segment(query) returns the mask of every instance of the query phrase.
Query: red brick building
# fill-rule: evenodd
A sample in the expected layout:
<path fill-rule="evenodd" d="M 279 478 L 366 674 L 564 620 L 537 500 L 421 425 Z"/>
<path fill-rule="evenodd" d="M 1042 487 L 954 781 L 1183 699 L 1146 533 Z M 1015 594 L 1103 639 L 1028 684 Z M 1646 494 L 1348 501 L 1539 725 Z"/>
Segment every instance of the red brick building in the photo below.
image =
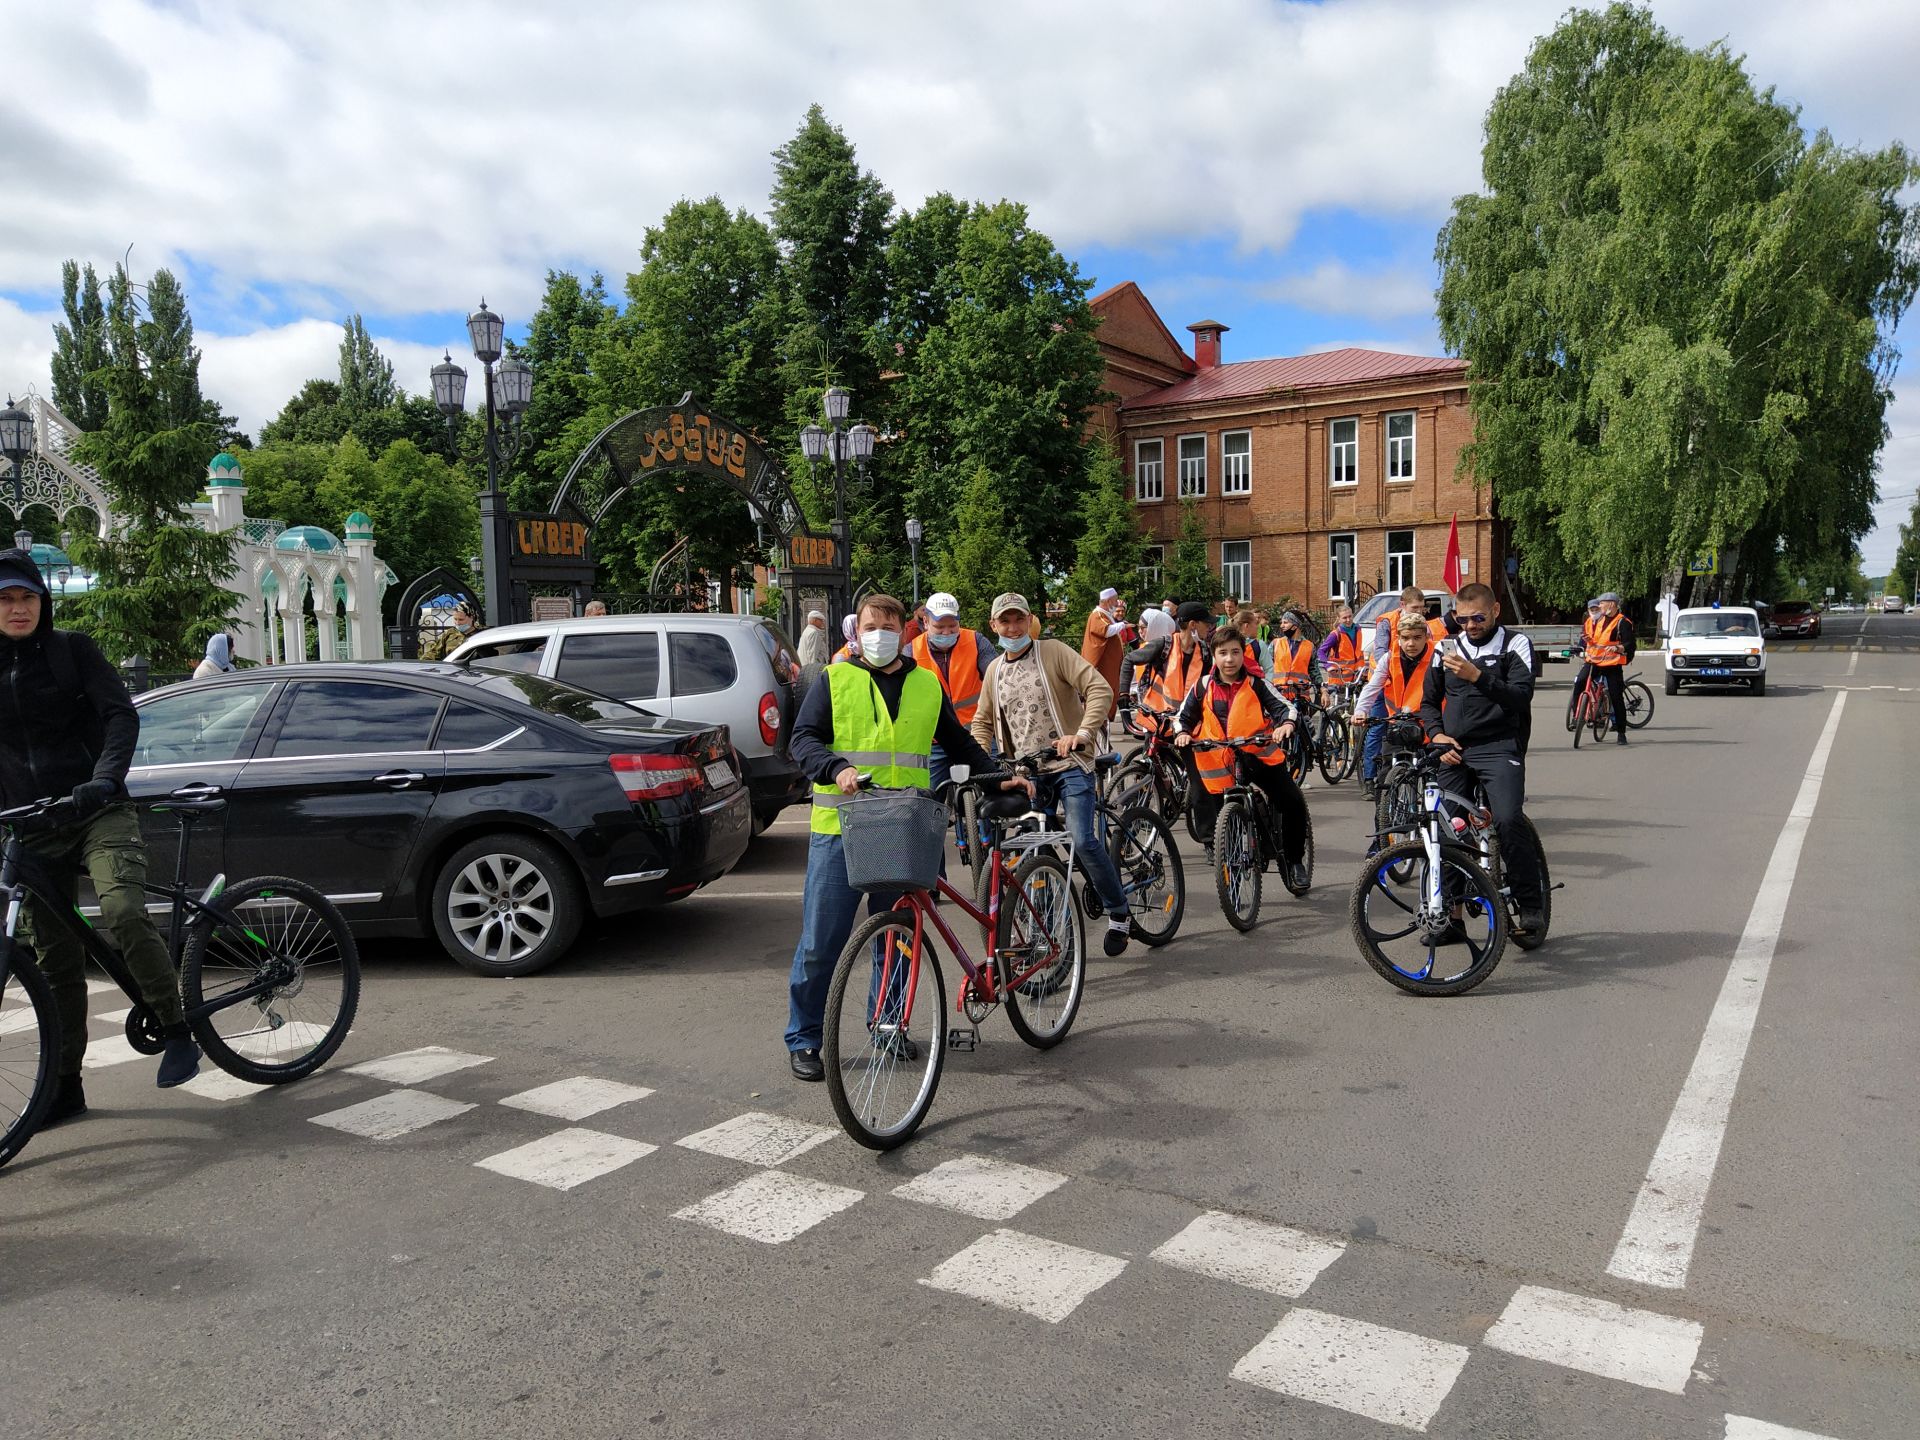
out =
<path fill-rule="evenodd" d="M 1455 468 L 1471 430 L 1464 361 L 1349 349 L 1304 356 L 1222 363 L 1223 323 L 1207 320 L 1191 325 L 1194 352 L 1189 356 L 1132 281 L 1094 297 L 1108 388 L 1119 398 L 1097 417 L 1119 448 L 1143 528 L 1168 554 L 1178 534 L 1182 497 L 1197 499 L 1217 568 L 1236 597 L 1264 605 L 1282 596 L 1319 610 L 1337 593 L 1354 599 L 1410 583 L 1440 589 L 1449 523 L 1457 515 L 1467 578 L 1491 581 L 1505 558 L 1489 499 Z M 1145 589 L 1157 589 L 1157 574 L 1147 575 Z"/>

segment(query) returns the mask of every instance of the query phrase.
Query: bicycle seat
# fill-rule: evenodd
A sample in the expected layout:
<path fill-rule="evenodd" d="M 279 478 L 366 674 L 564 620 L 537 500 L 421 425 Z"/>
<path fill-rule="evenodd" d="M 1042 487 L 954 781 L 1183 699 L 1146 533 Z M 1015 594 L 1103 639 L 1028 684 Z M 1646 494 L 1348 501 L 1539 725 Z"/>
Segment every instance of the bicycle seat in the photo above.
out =
<path fill-rule="evenodd" d="M 1103 771 L 1115 768 L 1122 762 L 1122 757 L 1118 752 L 1111 751 L 1098 754 L 1094 757 L 1095 771 Z"/>
<path fill-rule="evenodd" d="M 1023 792 L 1014 791 L 999 793 L 985 800 L 980 808 L 983 817 L 996 820 L 1009 820 L 1025 815 L 1030 810 L 1032 803 Z"/>

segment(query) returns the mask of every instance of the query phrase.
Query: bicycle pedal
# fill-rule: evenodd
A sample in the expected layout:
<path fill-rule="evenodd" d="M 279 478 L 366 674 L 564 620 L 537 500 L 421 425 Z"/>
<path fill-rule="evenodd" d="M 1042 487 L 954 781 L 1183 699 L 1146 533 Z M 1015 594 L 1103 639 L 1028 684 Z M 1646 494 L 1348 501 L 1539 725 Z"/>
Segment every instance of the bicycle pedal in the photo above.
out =
<path fill-rule="evenodd" d="M 952 1051 L 973 1051 L 978 1048 L 980 1041 L 980 1032 L 977 1026 L 963 1027 L 949 1027 L 946 1038 L 946 1047 Z"/>

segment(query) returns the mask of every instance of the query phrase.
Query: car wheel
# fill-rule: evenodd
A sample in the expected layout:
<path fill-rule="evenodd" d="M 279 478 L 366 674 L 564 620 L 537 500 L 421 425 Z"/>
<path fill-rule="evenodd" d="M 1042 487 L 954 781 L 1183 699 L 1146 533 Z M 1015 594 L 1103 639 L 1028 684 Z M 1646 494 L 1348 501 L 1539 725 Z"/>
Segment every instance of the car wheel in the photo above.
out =
<path fill-rule="evenodd" d="M 1679 692 L 1679 680 L 1669 672 L 1665 679 L 1665 694 L 1672 697 Z"/>
<path fill-rule="evenodd" d="M 458 964 L 475 974 L 504 978 L 532 974 L 556 962 L 576 939 L 586 914 L 582 885 L 569 860 L 552 845 L 528 835 L 501 833 L 481 837 L 459 848 L 443 863 L 432 890 L 432 920 L 438 941 Z"/>
<path fill-rule="evenodd" d="M 1756 697 L 1765 696 L 1767 681 L 1764 673 L 1752 680 L 1750 687 L 1752 695 Z"/>

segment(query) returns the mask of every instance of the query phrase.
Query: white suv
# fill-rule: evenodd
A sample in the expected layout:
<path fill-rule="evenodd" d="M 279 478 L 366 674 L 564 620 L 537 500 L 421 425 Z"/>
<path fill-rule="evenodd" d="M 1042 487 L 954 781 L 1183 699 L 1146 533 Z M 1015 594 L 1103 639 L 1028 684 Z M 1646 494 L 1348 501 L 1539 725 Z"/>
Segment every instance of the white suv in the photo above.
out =
<path fill-rule="evenodd" d="M 1767 660 L 1762 623 L 1758 611 L 1748 607 L 1686 608 L 1678 611 L 1665 655 L 1665 694 L 1676 695 L 1682 684 L 1746 685 L 1755 696 L 1765 695 Z"/>
<path fill-rule="evenodd" d="M 752 794 L 754 829 L 764 829 L 783 807 L 808 798 L 810 787 L 788 756 L 788 737 L 802 697 L 801 667 L 782 632 L 760 616 L 709 613 L 651 613 L 522 623 L 481 631 L 460 645 L 446 659 L 486 668 L 535 673 L 635 705 L 664 717 L 727 726 Z"/>

